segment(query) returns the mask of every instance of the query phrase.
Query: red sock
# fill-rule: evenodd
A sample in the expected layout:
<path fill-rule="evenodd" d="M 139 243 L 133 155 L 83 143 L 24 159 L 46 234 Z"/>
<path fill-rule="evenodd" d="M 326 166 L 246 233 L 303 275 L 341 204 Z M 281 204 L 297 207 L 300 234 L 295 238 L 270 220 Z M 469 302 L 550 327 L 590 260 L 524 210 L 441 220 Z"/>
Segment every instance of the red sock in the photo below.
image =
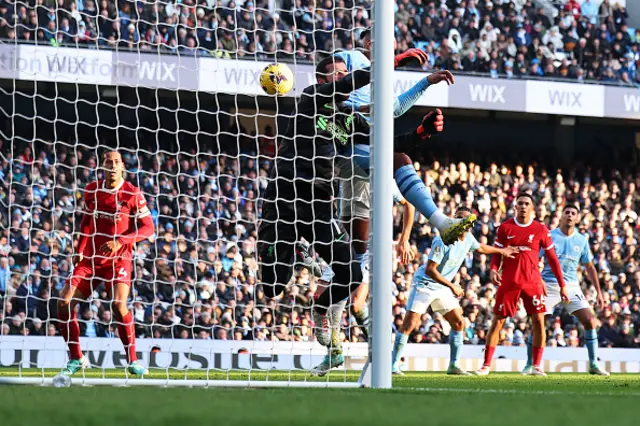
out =
<path fill-rule="evenodd" d="M 75 311 L 73 309 L 71 313 L 71 318 L 69 318 L 69 307 L 59 309 L 58 316 L 59 321 L 58 324 L 58 329 L 68 345 L 71 359 L 80 359 L 83 355 L 80 348 L 80 344 L 79 340 L 80 336 L 80 331 Z"/>
<path fill-rule="evenodd" d="M 118 333 L 121 340 L 123 344 L 127 358 L 129 363 L 133 361 L 137 360 L 135 344 L 135 330 L 132 313 L 129 311 L 122 319 L 122 323 L 118 323 Z"/>
<path fill-rule="evenodd" d="M 532 356 L 533 366 L 538 367 L 539 367 L 542 361 L 544 347 L 533 347 L 532 350 Z"/>
<path fill-rule="evenodd" d="M 484 362 L 483 366 L 490 366 L 491 364 L 492 359 L 494 355 L 496 348 L 495 346 L 487 346 L 485 349 L 484 358 Z"/>

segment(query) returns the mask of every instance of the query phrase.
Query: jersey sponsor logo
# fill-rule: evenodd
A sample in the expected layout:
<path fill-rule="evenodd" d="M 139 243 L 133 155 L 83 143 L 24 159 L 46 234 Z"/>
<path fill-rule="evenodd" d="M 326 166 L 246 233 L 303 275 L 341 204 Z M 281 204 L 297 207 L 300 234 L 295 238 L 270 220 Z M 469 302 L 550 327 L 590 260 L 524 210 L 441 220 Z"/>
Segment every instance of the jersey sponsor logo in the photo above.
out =
<path fill-rule="evenodd" d="M 327 120 L 325 117 L 319 116 L 315 127 L 326 132 L 339 142 L 344 145 L 348 144 L 349 138 L 349 133 L 346 129 L 342 127 L 336 122 Z M 350 116 L 345 119 L 345 125 L 349 128 L 354 117 Z"/>
<path fill-rule="evenodd" d="M 527 246 L 518 246 L 518 247 L 520 251 L 520 252 L 531 251 L 531 248 Z"/>
<path fill-rule="evenodd" d="M 110 221 L 115 222 L 119 222 L 123 220 L 124 219 L 123 215 L 119 214 L 119 212 L 115 212 L 117 213 L 96 213 L 96 215 L 97 219 Z"/>
<path fill-rule="evenodd" d="M 515 236 L 507 236 L 508 241 L 509 240 L 515 238 Z"/>

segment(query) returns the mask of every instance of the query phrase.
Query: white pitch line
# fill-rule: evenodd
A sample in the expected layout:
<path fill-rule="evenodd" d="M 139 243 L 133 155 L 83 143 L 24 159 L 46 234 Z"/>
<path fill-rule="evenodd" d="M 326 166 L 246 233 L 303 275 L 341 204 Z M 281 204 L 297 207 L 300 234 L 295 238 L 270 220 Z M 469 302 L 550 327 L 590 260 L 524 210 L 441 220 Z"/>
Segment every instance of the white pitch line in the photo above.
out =
<path fill-rule="evenodd" d="M 479 393 L 502 394 L 529 395 L 559 395 L 582 396 L 627 396 L 640 397 L 640 392 L 579 392 L 569 391 L 539 390 L 527 390 L 505 389 L 480 389 L 458 388 L 446 388 L 423 387 L 394 388 L 400 390 L 406 389 L 409 390 L 425 392 L 440 392 L 463 393 Z"/>

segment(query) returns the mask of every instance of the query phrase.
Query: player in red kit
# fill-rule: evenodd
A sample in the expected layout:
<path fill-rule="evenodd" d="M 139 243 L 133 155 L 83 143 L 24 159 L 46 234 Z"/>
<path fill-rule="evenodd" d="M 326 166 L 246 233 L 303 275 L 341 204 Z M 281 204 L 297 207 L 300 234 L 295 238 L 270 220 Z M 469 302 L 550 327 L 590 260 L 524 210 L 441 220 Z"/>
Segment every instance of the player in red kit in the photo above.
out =
<path fill-rule="evenodd" d="M 544 224 L 534 220 L 534 197 L 527 193 L 519 193 L 516 199 L 516 217 L 506 221 L 498 227 L 495 245 L 500 248 L 510 246 L 518 247 L 521 251 L 513 258 L 504 258 L 499 255 L 492 255 L 490 279 L 498 288 L 494 310 L 494 319 L 488 332 L 483 366 L 474 373 L 478 375 L 489 375 L 492 358 L 499 340 L 499 335 L 507 317 L 513 317 L 517 311 L 519 299 L 522 299 L 525 308 L 532 321 L 533 349 L 533 367 L 531 375 L 546 376 L 540 365 L 546 340 L 544 323 L 545 307 L 545 287 L 542 281 L 539 266 L 539 252 L 543 250 L 554 275 L 559 283 L 562 301 L 566 303 L 569 299 L 564 282 L 560 263 L 555 253 L 550 232 Z M 502 273 L 499 272 L 502 264 Z"/>
<path fill-rule="evenodd" d="M 135 346 L 135 333 L 132 313 L 127 309 L 127 300 L 130 293 L 132 268 L 133 268 L 132 251 L 135 243 L 151 237 L 155 233 L 153 221 L 144 196 L 138 188 L 124 180 L 124 165 L 121 154 L 116 151 L 108 151 L 103 156 L 104 179 L 89 183 L 84 190 L 85 211 L 77 238 L 77 258 L 71 278 L 64 286 L 58 305 L 59 330 L 67 343 L 70 351 L 70 360 L 65 368 L 60 374 L 70 376 L 82 369 L 88 367 L 88 361 L 81 351 L 79 341 L 80 332 L 75 310 L 77 303 L 88 298 L 93 292 L 92 279 L 98 279 L 106 283 L 107 291 L 111 293 L 113 298 L 112 307 L 114 316 L 118 324 L 118 334 L 124 346 L 128 361 L 127 372 L 136 375 L 146 374 L 146 370 L 137 360 Z"/>

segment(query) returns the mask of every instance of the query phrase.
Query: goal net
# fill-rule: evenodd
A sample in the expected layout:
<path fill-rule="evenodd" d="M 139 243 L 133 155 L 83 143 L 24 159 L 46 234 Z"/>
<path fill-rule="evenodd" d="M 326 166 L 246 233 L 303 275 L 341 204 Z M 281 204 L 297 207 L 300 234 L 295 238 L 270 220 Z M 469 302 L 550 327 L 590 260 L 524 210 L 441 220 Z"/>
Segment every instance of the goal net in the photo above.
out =
<path fill-rule="evenodd" d="M 0 358 L 2 382 L 48 384 L 69 360 L 68 347 L 60 334 L 58 304 L 63 287 L 73 273 L 86 185 L 104 175 L 100 168 L 103 151 L 114 149 L 122 153 L 127 180 L 142 191 L 154 220 L 156 235 L 134 245 L 131 293 L 127 305 L 134 318 L 137 358 L 150 372 L 139 380 L 126 373 L 127 358 L 119 337 L 118 320 L 104 281 L 94 275 L 89 299 L 76 304 L 81 349 L 91 366 L 73 375 L 74 383 L 115 383 L 206 386 L 212 385 L 355 386 L 368 354 L 367 340 L 347 307 L 339 321 L 345 364 L 318 379 L 308 371 L 321 362 L 328 351 L 315 340 L 312 310 L 319 279 L 299 267 L 281 296 L 267 299 L 261 287 L 256 249 L 263 194 L 278 151 L 278 138 L 283 135 L 302 89 L 314 82 L 314 68 L 319 60 L 339 50 L 358 48 L 360 32 L 372 24 L 371 1 L 258 0 L 62 1 L 37 0 L 1 4 L 0 49 L 1 172 L 0 234 Z M 285 62 L 295 74 L 295 89 L 284 97 L 267 97 L 260 88 L 259 74 L 267 64 Z"/>

